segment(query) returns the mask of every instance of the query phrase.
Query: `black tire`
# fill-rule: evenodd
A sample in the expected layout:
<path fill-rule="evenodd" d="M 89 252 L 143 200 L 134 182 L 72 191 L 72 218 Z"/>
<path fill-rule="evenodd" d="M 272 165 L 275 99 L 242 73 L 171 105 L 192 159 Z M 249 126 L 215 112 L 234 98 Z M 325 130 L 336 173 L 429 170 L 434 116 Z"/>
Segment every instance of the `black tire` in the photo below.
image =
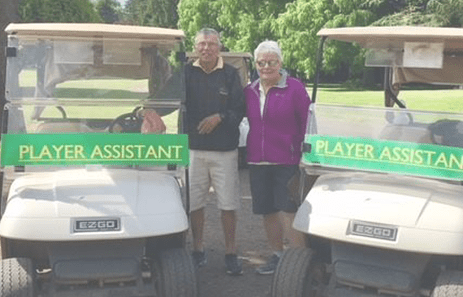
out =
<path fill-rule="evenodd" d="M 146 256 L 153 259 L 160 251 L 170 249 L 174 249 L 181 248 L 185 247 L 186 241 L 186 232 L 182 232 L 180 233 L 172 234 L 163 236 L 159 236 L 147 238 L 146 245 Z"/>
<path fill-rule="evenodd" d="M 157 296 L 170 297 L 197 297 L 198 293 L 197 278 L 193 262 L 190 254 L 184 249 L 173 249 L 169 250 L 165 250 L 160 253 L 154 266 L 154 270 L 155 284 Z"/>
<path fill-rule="evenodd" d="M 463 271 L 454 271 L 450 270 L 441 272 L 436 282 L 436 284 L 431 297 L 459 297 L 463 296 Z"/>
<path fill-rule="evenodd" d="M 280 260 L 273 276 L 271 291 L 271 297 L 311 297 L 316 296 L 315 291 L 318 288 L 314 287 L 313 269 L 312 265 L 313 251 L 307 248 L 291 248 L 284 252 Z"/>
<path fill-rule="evenodd" d="M 0 237 L 0 260 L 9 258 L 8 257 L 7 248 L 7 242 L 6 238 Z"/>
<path fill-rule="evenodd" d="M 0 296 L 5 297 L 32 297 L 35 295 L 34 284 L 34 272 L 33 265 L 31 260 L 27 258 L 11 258 L 2 260 L 0 266 L 1 281 L 0 286 Z"/>

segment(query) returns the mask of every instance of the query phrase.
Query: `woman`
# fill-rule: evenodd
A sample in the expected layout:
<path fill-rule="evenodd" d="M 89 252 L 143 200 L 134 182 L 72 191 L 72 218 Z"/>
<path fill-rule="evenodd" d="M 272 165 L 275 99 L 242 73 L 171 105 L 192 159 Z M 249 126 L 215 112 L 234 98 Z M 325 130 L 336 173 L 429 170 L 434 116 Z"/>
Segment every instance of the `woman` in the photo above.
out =
<path fill-rule="evenodd" d="M 309 106 L 311 102 L 304 85 L 300 80 L 289 76 L 282 68 L 282 57 L 281 50 L 275 41 L 263 41 L 256 49 L 254 53 L 255 65 L 260 78 L 248 85 L 245 90 L 247 113 L 250 128 L 247 140 L 247 160 L 249 164 L 251 190 L 254 214 L 263 215 L 263 221 L 269 243 L 274 253 L 265 265 L 257 268 L 256 272 L 260 274 L 273 274 L 283 251 L 285 234 L 292 246 L 305 246 L 304 235 L 291 227 L 297 207 L 290 197 L 287 185 L 292 176 L 296 173 L 302 153 L 301 150 L 307 122 Z"/>

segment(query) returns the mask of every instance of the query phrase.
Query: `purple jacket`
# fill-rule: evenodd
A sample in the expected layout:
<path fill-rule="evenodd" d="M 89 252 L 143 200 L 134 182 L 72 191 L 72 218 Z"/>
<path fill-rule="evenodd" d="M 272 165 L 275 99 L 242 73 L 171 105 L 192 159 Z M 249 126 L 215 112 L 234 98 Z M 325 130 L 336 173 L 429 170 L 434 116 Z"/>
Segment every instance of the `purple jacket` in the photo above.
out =
<path fill-rule="evenodd" d="M 311 102 L 304 85 L 301 81 L 295 78 L 284 75 L 282 79 L 276 87 L 271 88 L 268 92 L 262 117 L 260 111 L 260 96 L 259 88 L 260 80 L 257 80 L 247 86 L 244 90 L 246 99 L 247 113 L 250 129 L 247 138 L 247 161 L 251 163 L 257 163 L 264 162 L 276 164 L 298 164 L 301 158 L 302 144 L 306 131 L 309 109 Z"/>

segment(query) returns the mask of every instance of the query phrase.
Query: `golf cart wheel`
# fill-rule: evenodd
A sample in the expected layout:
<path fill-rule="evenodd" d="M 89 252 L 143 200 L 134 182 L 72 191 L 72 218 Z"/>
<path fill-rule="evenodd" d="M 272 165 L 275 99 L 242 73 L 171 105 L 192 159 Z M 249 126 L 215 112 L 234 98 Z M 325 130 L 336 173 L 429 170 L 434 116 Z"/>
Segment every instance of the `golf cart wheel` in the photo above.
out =
<path fill-rule="evenodd" d="M 8 258 L 7 247 L 7 242 L 6 238 L 0 237 L 0 260 Z"/>
<path fill-rule="evenodd" d="M 197 297 L 198 295 L 197 280 L 194 265 L 190 254 L 184 249 L 172 249 L 170 250 L 165 250 L 160 252 L 154 267 L 155 284 L 157 296 L 170 297 Z"/>
<path fill-rule="evenodd" d="M 436 282 L 436 284 L 431 297 L 454 297 L 463 296 L 463 271 L 454 271 L 450 270 L 441 272 Z"/>
<path fill-rule="evenodd" d="M 315 297 L 318 287 L 314 277 L 313 256 L 312 250 L 307 248 L 292 248 L 285 251 L 282 256 L 273 276 L 271 291 L 271 297 Z"/>
<path fill-rule="evenodd" d="M 5 297 L 34 297 L 34 274 L 33 265 L 31 260 L 27 258 L 11 258 L 2 260 L 0 265 L 1 281 L 0 286 L 1 290 L 0 292 L 0 296 Z"/>
<path fill-rule="evenodd" d="M 172 234 L 147 238 L 146 245 L 146 255 L 151 258 L 154 258 L 160 251 L 165 250 L 172 249 L 181 248 L 185 247 L 186 235 L 185 231 L 180 233 Z"/>

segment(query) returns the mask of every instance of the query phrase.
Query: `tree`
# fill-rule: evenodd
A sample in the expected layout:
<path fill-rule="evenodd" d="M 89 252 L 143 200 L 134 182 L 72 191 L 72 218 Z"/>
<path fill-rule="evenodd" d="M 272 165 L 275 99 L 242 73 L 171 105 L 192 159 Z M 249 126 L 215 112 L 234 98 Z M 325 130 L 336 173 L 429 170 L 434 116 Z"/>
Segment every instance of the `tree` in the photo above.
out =
<path fill-rule="evenodd" d="M 284 54 L 286 67 L 293 69 L 309 78 L 314 74 L 316 66 L 316 59 L 319 42 L 316 32 L 325 27 L 333 27 L 364 26 L 370 24 L 375 19 L 375 15 L 372 11 L 373 7 L 361 0 L 297 0 L 287 6 L 286 12 L 279 16 L 274 28 L 280 38 L 280 43 Z M 340 67 L 346 67 L 350 69 L 358 69 L 361 62 L 358 58 L 360 52 L 359 48 L 353 45 L 344 43 L 334 42 L 326 45 L 324 70 L 329 72 L 333 72 Z"/>
<path fill-rule="evenodd" d="M 192 42 L 191 38 L 200 29 L 204 27 L 213 27 L 222 34 L 222 40 L 226 47 L 233 51 L 253 51 L 258 43 L 266 39 L 272 39 L 279 42 L 283 51 L 285 67 L 307 78 L 312 77 L 315 71 L 316 55 L 318 49 L 319 39 L 316 34 L 321 28 L 359 26 L 388 26 L 407 25 L 450 26 L 463 27 L 463 0 L 296 0 L 290 1 L 268 0 L 264 3 L 260 0 L 182 0 L 179 5 L 179 27 L 185 31 L 190 38 L 188 42 L 191 47 Z M 360 78 L 363 73 L 364 52 L 357 46 L 340 42 L 328 42 L 326 46 L 324 68 L 328 73 L 337 73 L 341 68 L 352 78 Z"/>
<path fill-rule="evenodd" d="M 420 25 L 438 27 L 463 27 L 463 2 L 460 0 L 410 0 L 403 3 L 392 13 L 384 16 L 373 23 L 373 25 L 386 26 L 411 25 Z"/>
<path fill-rule="evenodd" d="M 178 19 L 177 7 L 179 0 L 131 0 L 126 3 L 126 21 L 135 25 L 154 26 L 158 27 L 175 28 L 177 27 Z"/>
<path fill-rule="evenodd" d="M 217 20 L 219 16 L 219 12 L 218 1 L 200 0 L 182 0 L 179 4 L 178 10 L 179 18 L 179 28 L 183 29 L 188 37 L 190 37 L 187 41 L 187 45 L 191 47 L 192 43 L 192 37 L 194 37 L 196 32 L 205 27 L 213 28 L 220 31 L 219 26 Z"/>
<path fill-rule="evenodd" d="M 359 26 L 379 26 L 420 25 L 441 27 L 446 26 L 454 26 L 461 27 L 463 23 L 463 1 L 459 0 L 297 0 L 287 6 L 287 11 L 279 16 L 274 29 L 277 33 L 285 56 L 285 64 L 290 68 L 294 69 L 311 77 L 315 70 L 315 59 L 319 40 L 315 34 L 322 28 L 329 28 Z M 341 42 L 330 42 L 325 45 L 324 66 L 324 72 L 333 73 L 345 68 L 350 78 L 360 78 L 364 73 L 364 52 L 358 46 Z"/>
<path fill-rule="evenodd" d="M 95 5 L 95 7 L 99 15 L 104 22 L 110 24 L 119 22 L 122 18 L 122 8 L 120 3 L 114 0 L 98 0 Z"/>
<path fill-rule="evenodd" d="M 179 27 L 185 31 L 191 38 L 201 27 L 213 27 L 222 33 L 222 40 L 226 47 L 233 51 L 253 51 L 260 42 L 267 39 L 279 41 L 283 51 L 285 67 L 304 76 L 311 76 L 315 70 L 315 58 L 318 46 L 318 38 L 316 34 L 322 27 L 333 27 L 359 25 L 367 25 L 376 19 L 373 10 L 383 3 L 379 0 L 371 0 L 379 3 L 369 3 L 365 0 L 297 0 L 293 1 L 267 0 L 263 6 L 260 0 L 241 1 L 231 0 L 218 0 L 214 1 L 202 0 L 182 0 L 179 7 L 179 14 L 180 18 Z M 359 48 L 351 47 L 347 49 L 349 54 L 345 55 L 346 46 L 339 48 L 337 44 L 332 50 L 333 63 L 343 62 L 349 64 L 354 61 L 359 52 Z"/>
<path fill-rule="evenodd" d="M 61 22 L 70 23 L 79 22 L 83 23 L 96 22 L 101 22 L 101 19 L 94 8 L 93 4 L 88 0 L 22 0 L 19 9 L 19 14 L 22 22 Z"/>
<path fill-rule="evenodd" d="M 233 0 L 221 0 L 221 12 L 218 20 L 219 24 L 222 28 L 224 43 L 230 48 L 236 51 L 253 51 L 259 43 L 265 40 L 277 40 L 278 37 L 273 29 L 273 27 L 279 15 L 285 12 L 287 4 L 293 1 L 272 0 L 266 1 L 265 5 L 262 5 L 262 1 L 258 0 L 244 1 L 237 6 Z"/>
<path fill-rule="evenodd" d="M 428 8 L 429 14 L 433 15 L 433 17 L 436 21 L 436 23 L 446 27 L 463 27 L 463 1 L 459 0 L 443 0 L 439 1 L 435 0 L 433 1 L 429 1 L 427 8 Z"/>
<path fill-rule="evenodd" d="M 180 18 L 179 27 L 185 31 L 189 37 L 194 36 L 197 31 L 204 27 L 210 27 L 215 29 L 221 33 L 223 44 L 229 49 L 235 51 L 252 51 L 262 41 L 266 39 L 277 39 L 271 27 L 275 22 L 279 14 L 284 12 L 287 3 L 292 2 L 288 0 L 267 0 L 264 6 L 261 0 L 236 1 L 234 0 L 218 0 L 214 1 L 202 0 L 182 0 L 179 5 L 179 14 Z"/>

